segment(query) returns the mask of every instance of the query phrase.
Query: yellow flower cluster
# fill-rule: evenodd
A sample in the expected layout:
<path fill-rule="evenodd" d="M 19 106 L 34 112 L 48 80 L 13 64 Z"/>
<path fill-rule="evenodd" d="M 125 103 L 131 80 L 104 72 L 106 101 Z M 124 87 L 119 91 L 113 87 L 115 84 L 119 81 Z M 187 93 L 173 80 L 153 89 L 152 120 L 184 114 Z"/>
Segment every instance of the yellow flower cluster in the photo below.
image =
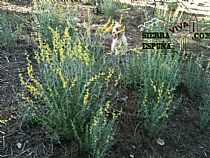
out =
<path fill-rule="evenodd" d="M 80 59 L 82 57 L 83 47 L 82 48 L 82 43 L 78 35 L 76 38 L 76 44 L 75 42 L 73 50 L 75 54 L 76 52 L 75 56 L 78 56 Z"/>
<path fill-rule="evenodd" d="M 97 127 L 98 123 L 99 125 L 99 119 L 98 121 L 97 117 L 94 116 L 93 121 L 93 126 Z"/>
<path fill-rule="evenodd" d="M 103 72 L 98 73 L 100 74 L 91 77 L 84 85 L 84 89 L 86 89 L 86 92 L 83 98 L 83 104 L 86 105 L 87 105 L 89 96 L 89 89 L 87 89 L 93 81 L 95 81 L 99 79 L 100 77 L 105 75 L 105 73 Z"/>
<path fill-rule="evenodd" d="M 168 64 L 164 63 L 160 66 L 165 69 L 169 69 L 169 68 Z"/>
<path fill-rule="evenodd" d="M 122 73 L 120 71 L 120 75 L 119 73 L 117 80 L 116 78 L 114 86 L 116 87 L 119 83 L 119 82 L 122 78 Z"/>
<path fill-rule="evenodd" d="M 164 90 L 163 92 L 164 88 L 164 81 L 163 84 L 162 82 L 160 86 L 156 86 L 152 80 L 149 81 L 151 81 L 151 85 L 153 88 L 155 93 L 156 91 L 158 95 L 157 98 L 159 102 L 161 100 L 159 99 L 163 96 Z"/>
<path fill-rule="evenodd" d="M 70 88 L 71 90 L 74 86 L 75 88 L 75 84 L 78 78 L 77 79 L 77 75 L 71 82 Z"/>
<path fill-rule="evenodd" d="M 100 123 L 99 118 L 95 117 L 93 119 L 93 124 L 90 129 L 90 134 L 93 134 L 93 132 L 92 132 L 94 129 L 95 126 L 97 128 Z M 105 136 L 107 136 L 106 141 L 106 143 L 108 143 L 114 140 L 113 133 L 114 135 L 113 131 L 112 133 L 110 133 L 107 135 Z M 93 139 L 94 143 L 97 143 L 98 139 L 99 141 L 98 135 L 94 135 L 94 141 Z M 107 120 L 108 119 L 104 118 L 104 122 L 102 126 L 105 127 L 107 124 Z"/>
<path fill-rule="evenodd" d="M 166 103 L 164 111 L 163 110 L 162 114 L 157 118 L 160 119 L 164 117 L 168 117 L 168 111 L 170 108 L 171 104 L 173 101 L 173 95 L 169 90 L 167 98 L 167 103 Z"/>
<path fill-rule="evenodd" d="M 110 101 L 107 101 L 107 102 L 105 106 L 104 111 L 106 114 L 106 116 L 108 116 L 110 107 Z"/>
<path fill-rule="evenodd" d="M 151 85 L 153 88 L 156 93 L 157 91 L 156 86 L 153 81 L 154 80 L 150 80 L 151 84 Z"/>
<path fill-rule="evenodd" d="M 40 46 L 38 46 L 41 51 L 42 52 L 35 52 L 35 59 L 36 59 L 38 63 L 42 63 L 43 62 L 48 64 L 52 70 L 53 67 L 52 62 L 54 56 L 53 53 L 48 44 L 44 44 L 41 36 L 38 37 L 39 45 Z"/>
<path fill-rule="evenodd" d="M 113 109 L 112 116 L 112 117 L 114 120 L 118 118 L 119 115 L 120 117 L 120 113 L 118 113 L 114 110 Z"/>
<path fill-rule="evenodd" d="M 35 109 L 37 109 L 36 105 L 35 107 L 34 105 L 34 101 L 33 100 L 22 93 L 18 95 L 20 96 L 20 98 L 25 101 L 28 102 L 26 103 L 31 105 L 29 106 L 31 106 Z M 26 104 L 21 104 L 24 106 L 26 106 Z"/>
<path fill-rule="evenodd" d="M 142 46 L 140 47 L 136 47 L 129 50 L 134 53 L 139 54 L 144 53 L 142 52 L 143 48 L 142 50 L 143 47 Z"/>
<path fill-rule="evenodd" d="M 60 52 L 60 48 L 62 48 L 62 43 L 60 39 L 60 36 L 58 30 L 54 30 L 51 28 L 49 28 L 51 31 L 53 35 L 52 38 L 53 47 L 53 51 L 52 52 L 54 58 L 55 56 L 56 61 L 59 61 L 59 56 L 62 61 L 64 57 L 62 56 L 61 56 Z"/>
<path fill-rule="evenodd" d="M 53 35 L 53 49 L 51 50 L 48 44 L 44 44 L 42 39 L 43 38 L 39 37 L 39 47 L 41 51 L 42 52 L 36 52 L 36 58 L 39 64 L 40 63 L 47 63 L 51 70 L 57 73 L 63 85 L 63 88 L 67 88 L 67 83 L 68 83 L 62 73 L 62 69 L 64 62 L 68 60 L 81 59 L 85 64 L 89 64 L 90 62 L 89 50 L 89 46 L 90 45 L 86 44 L 83 49 L 81 38 L 78 36 L 73 41 L 72 38 L 69 32 L 70 29 L 68 27 L 64 29 L 64 34 L 61 38 L 58 31 L 59 30 L 54 30 L 50 28 L 51 31 Z M 74 86 L 76 81 L 72 81 L 70 88 Z M 28 70 L 30 75 L 30 71 L 32 71 L 29 66 Z"/>
<path fill-rule="evenodd" d="M 88 80 L 84 86 L 84 88 L 86 88 L 94 81 L 99 79 L 100 77 L 105 75 L 105 73 L 103 72 L 101 72 L 97 75 L 93 76 Z"/>
<path fill-rule="evenodd" d="M 164 90 L 163 92 L 164 88 L 164 83 L 161 83 L 160 87 L 158 87 L 158 101 L 159 99 L 163 94 Z"/>
<path fill-rule="evenodd" d="M 27 88 L 32 95 L 36 96 L 39 95 L 37 96 L 42 96 L 42 92 L 41 94 L 40 92 L 36 87 L 29 83 L 25 82 L 23 78 L 22 73 L 19 72 L 19 78 L 22 85 Z"/>
<path fill-rule="evenodd" d="M 143 103 L 144 108 L 146 108 L 148 101 L 147 97 L 148 99 L 148 94 L 147 94 L 144 96 Z"/>
<path fill-rule="evenodd" d="M 57 73 L 63 85 L 63 88 L 66 88 L 67 86 L 67 82 L 64 78 L 62 74 L 62 72 L 61 67 L 58 67 L 57 69 Z"/>
<path fill-rule="evenodd" d="M 104 79 L 109 82 L 112 77 L 113 76 L 115 71 L 114 72 L 114 68 L 112 69 L 109 68 L 109 71 L 107 77 Z"/>
<path fill-rule="evenodd" d="M 100 28 L 100 32 L 107 33 L 105 32 L 110 32 L 113 26 L 113 23 L 111 21 L 111 17 L 110 17 L 107 22 L 107 23 L 103 25 L 104 26 Z"/>
<path fill-rule="evenodd" d="M 84 95 L 83 100 L 83 105 L 87 105 L 88 103 L 89 94 L 89 90 L 87 90 Z"/>
<path fill-rule="evenodd" d="M 0 119 L 0 123 L 6 125 L 6 123 L 10 121 L 11 120 L 17 118 L 13 115 L 12 115 L 7 119 Z"/>
<path fill-rule="evenodd" d="M 88 51 L 88 45 L 86 45 L 85 48 L 83 55 L 83 59 L 86 65 L 88 65 L 90 61 L 90 57 L 88 53 L 89 49 Z"/>
<path fill-rule="evenodd" d="M 108 135 L 106 142 L 108 143 L 109 142 L 113 141 L 114 139 L 113 135 Z"/>
<path fill-rule="evenodd" d="M 28 54 L 24 54 L 26 55 L 27 65 L 27 73 L 29 77 L 32 81 L 33 82 L 34 82 L 37 87 L 41 89 L 43 88 L 42 84 L 36 79 L 35 78 L 33 74 L 33 70 L 31 62 L 29 59 L 29 55 Z"/>
<path fill-rule="evenodd" d="M 87 44 L 83 47 L 85 48 L 83 48 L 81 40 L 79 36 L 77 36 L 73 44 L 73 45 L 72 49 L 70 45 L 67 51 L 68 60 L 74 59 L 78 58 L 76 59 L 80 59 L 84 61 L 86 65 L 88 65 L 90 61 L 89 51 L 89 47 L 88 49 L 89 45 Z"/>

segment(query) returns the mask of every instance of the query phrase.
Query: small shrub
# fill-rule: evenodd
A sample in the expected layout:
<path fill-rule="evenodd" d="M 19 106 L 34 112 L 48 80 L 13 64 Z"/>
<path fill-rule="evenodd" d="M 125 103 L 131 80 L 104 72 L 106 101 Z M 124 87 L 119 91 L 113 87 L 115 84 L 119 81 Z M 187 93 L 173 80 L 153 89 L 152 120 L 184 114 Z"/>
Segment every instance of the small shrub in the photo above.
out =
<path fill-rule="evenodd" d="M 101 6 L 101 8 L 104 14 L 108 16 L 116 16 L 117 15 L 119 10 L 122 9 L 122 5 L 119 3 L 115 2 L 112 0 L 104 0 L 104 1 Z"/>
<path fill-rule="evenodd" d="M 210 120 L 210 97 L 209 90 L 208 92 L 203 94 L 203 106 L 199 108 L 199 114 L 198 112 L 199 121 L 198 119 L 199 123 L 198 121 L 200 127 L 202 128 L 200 129 L 204 129 L 208 124 Z"/>
<path fill-rule="evenodd" d="M 90 156 L 100 158 L 104 157 L 111 144 L 114 133 L 114 126 L 117 114 L 109 113 L 110 109 L 109 100 L 114 99 L 114 90 L 116 85 L 114 83 L 119 83 L 119 77 L 113 65 L 114 61 L 104 61 L 105 57 L 101 54 L 99 55 L 101 48 L 95 47 L 89 43 L 89 40 L 81 33 L 76 30 L 72 36 L 69 31 L 70 24 L 64 31 L 64 35 L 60 35 L 58 30 L 51 29 L 52 35 L 52 49 L 40 34 L 39 39 L 39 50 L 41 51 L 36 52 L 36 57 L 39 67 L 39 79 L 34 75 L 31 63 L 28 59 L 28 66 L 27 71 L 30 82 L 25 81 L 22 74 L 20 72 L 20 80 L 25 89 L 21 94 L 21 100 L 20 104 L 23 109 L 21 115 L 24 119 L 28 119 L 39 123 L 45 127 L 50 138 L 59 141 L 63 138 L 78 144 L 81 150 L 88 152 Z M 108 113 L 110 117 L 107 117 Z"/>
<path fill-rule="evenodd" d="M 71 2 L 70 1 L 62 2 L 64 3 L 63 5 L 59 5 L 59 2 L 56 0 L 49 0 L 45 1 L 39 0 L 33 0 L 33 8 L 35 12 L 33 15 L 34 21 L 33 27 L 34 25 L 34 31 L 38 34 L 40 34 L 52 47 L 52 43 L 50 43 L 52 40 L 52 33 L 50 29 L 50 28 L 54 29 L 58 29 L 59 33 L 59 34 L 63 34 L 63 31 L 64 29 L 67 25 L 68 20 L 71 21 L 73 16 L 72 17 L 73 12 L 70 11 L 72 10 L 70 7 Z M 71 23 L 71 24 L 73 28 L 73 23 Z"/>
<path fill-rule="evenodd" d="M 161 87 L 154 86 L 154 93 L 157 93 L 157 98 L 150 98 L 149 99 L 148 94 L 143 94 L 145 95 L 142 103 L 141 101 L 139 106 L 140 112 L 140 114 L 143 114 L 143 118 L 144 116 L 146 126 L 150 133 L 150 134 L 155 135 L 159 133 L 161 131 L 165 124 L 168 118 L 174 111 L 177 108 L 178 104 L 179 103 L 174 101 L 174 95 L 171 93 L 174 91 L 169 90 L 165 87 L 162 86 L 165 84 L 163 84 L 159 86 Z"/>
<path fill-rule="evenodd" d="M 167 54 L 161 52 L 155 53 L 152 52 L 148 50 L 148 51 L 133 55 L 129 60 L 129 66 L 127 71 L 128 73 L 127 82 L 136 86 L 137 89 L 142 84 L 144 84 L 147 92 L 149 93 L 147 94 L 152 94 L 153 92 L 153 87 L 151 87 L 151 81 L 154 82 L 154 85 L 161 85 L 163 82 L 165 87 L 169 89 L 175 88 L 180 82 L 180 78 L 179 74 L 180 68 L 180 57 L 178 53 L 174 54 L 169 53 Z"/>
<path fill-rule="evenodd" d="M 168 9 L 174 12 L 175 11 L 176 11 L 179 5 L 180 4 L 176 1 L 174 2 L 169 2 L 168 5 Z"/>
<path fill-rule="evenodd" d="M 144 67 L 144 54 L 134 54 L 134 53 L 130 55 L 129 59 L 129 63 L 127 69 L 126 83 L 129 85 L 131 85 L 135 87 L 135 89 L 138 89 L 143 82 L 144 71 L 142 71 Z"/>
<path fill-rule="evenodd" d="M 207 72 L 206 71 L 204 78 L 203 86 L 202 99 L 202 105 L 203 106 L 199 107 L 198 116 L 198 123 L 201 129 L 204 129 L 208 124 L 210 120 L 210 74 Z"/>
<path fill-rule="evenodd" d="M 9 49 L 14 46 L 15 42 L 20 34 L 21 32 L 21 28 L 19 27 L 14 19 L 14 17 L 3 13 L 0 13 L 0 47 L 5 47 L 3 48 Z"/>
<path fill-rule="evenodd" d="M 166 54 L 161 52 L 155 53 L 149 51 L 144 52 L 130 59 L 129 63 L 130 63 L 127 71 L 128 75 L 127 82 L 135 85 L 135 89 L 137 90 L 139 98 L 139 109 L 140 115 L 144 117 L 146 125 L 151 134 L 156 134 L 160 131 L 164 124 L 167 118 L 173 111 L 177 106 L 174 101 L 173 91 L 174 91 L 176 87 L 180 82 L 180 78 L 179 74 L 180 68 L 179 54 L 172 54 L 170 53 Z"/>
<path fill-rule="evenodd" d="M 188 94 L 190 98 L 193 98 L 197 95 L 195 94 L 201 93 L 202 85 L 203 87 L 204 76 L 204 72 L 202 68 L 202 60 L 201 58 L 197 58 L 195 62 L 191 57 L 187 62 L 184 76 L 184 84 L 187 89 Z"/>
<path fill-rule="evenodd" d="M 97 112 L 96 116 L 93 119 L 90 127 L 90 131 L 88 132 L 89 138 L 90 136 L 89 142 L 85 143 L 88 144 L 90 144 L 92 151 L 92 156 L 95 158 L 100 158 L 105 157 L 107 153 L 106 153 L 111 147 L 112 143 L 114 139 L 113 137 L 114 125 L 117 117 L 118 116 L 114 114 L 113 116 L 113 120 L 109 121 L 107 119 L 103 111 L 107 111 L 105 110 L 99 109 Z M 105 107 L 106 107 L 107 110 L 109 108 L 110 104 L 108 101 Z"/>
<path fill-rule="evenodd" d="M 157 5 L 156 14 L 155 14 L 157 18 L 158 18 L 163 21 L 165 21 L 166 22 L 159 24 L 161 25 L 157 25 L 157 26 L 162 28 L 160 29 L 164 29 L 161 27 L 165 27 L 164 28 L 167 32 L 169 27 L 170 28 L 179 23 L 183 21 L 187 21 L 185 19 L 184 12 L 182 11 L 180 11 L 179 5 L 177 1 L 175 0 L 176 1 L 165 2 L 164 9 L 159 9 L 159 7 L 163 7 L 162 5 Z M 147 15 L 147 19 L 152 17 L 148 14 Z M 156 29 L 158 28 L 152 27 Z M 173 36 L 173 34 L 170 35 Z"/>

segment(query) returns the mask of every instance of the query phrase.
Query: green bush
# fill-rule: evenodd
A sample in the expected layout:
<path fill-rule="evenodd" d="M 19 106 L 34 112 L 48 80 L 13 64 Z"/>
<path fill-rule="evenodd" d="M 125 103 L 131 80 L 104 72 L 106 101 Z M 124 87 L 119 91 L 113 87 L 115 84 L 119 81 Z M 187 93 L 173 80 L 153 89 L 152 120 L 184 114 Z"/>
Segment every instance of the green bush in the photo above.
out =
<path fill-rule="evenodd" d="M 100 158 L 104 157 L 112 142 L 114 133 L 114 126 L 116 118 L 116 113 L 110 113 L 110 101 L 114 98 L 115 94 L 114 93 L 116 85 L 119 81 L 119 76 L 118 76 L 114 66 L 114 61 L 109 61 L 109 58 L 105 57 L 105 52 L 103 56 L 100 51 L 103 50 L 99 47 L 94 47 L 82 33 L 75 30 L 72 36 L 69 31 L 72 24 L 64 30 L 64 35 L 60 35 L 59 31 L 51 29 L 52 35 L 52 48 L 45 41 L 43 36 L 39 35 L 39 50 L 41 51 L 36 52 L 36 58 L 39 68 L 39 78 L 34 75 L 31 63 L 28 59 L 28 69 L 27 67 L 28 76 L 31 82 L 26 82 L 24 79 L 22 74 L 19 75 L 21 82 L 25 90 L 21 94 L 21 100 L 20 104 L 22 108 L 21 117 L 26 120 L 37 122 L 45 127 L 50 138 L 59 141 L 63 138 L 78 144 L 81 150 L 88 152 L 90 156 Z M 108 119 L 107 115 L 111 116 Z"/>
<path fill-rule="evenodd" d="M 210 120 L 210 76 L 207 72 L 206 75 L 205 75 L 203 84 L 204 84 L 203 88 L 202 97 L 202 105 L 203 106 L 199 107 L 198 118 L 198 123 L 201 129 L 204 129 L 208 124 Z"/>
<path fill-rule="evenodd" d="M 104 0 L 104 1 L 101 6 L 101 8 L 104 14 L 108 16 L 114 16 L 118 15 L 118 11 L 121 9 L 122 9 L 122 4 L 115 2 L 112 0 Z"/>
<path fill-rule="evenodd" d="M 176 1 L 174 2 L 169 2 L 168 5 L 168 9 L 174 12 L 175 11 L 176 11 L 179 5 L 180 4 Z"/>
<path fill-rule="evenodd" d="M 108 121 L 104 114 L 100 114 L 103 113 L 102 110 L 103 109 L 99 109 L 96 115 L 93 119 L 93 121 L 91 124 L 90 131 L 88 131 L 88 134 L 90 138 L 86 144 L 90 144 L 92 151 L 92 156 L 95 158 L 101 158 L 106 156 L 107 152 L 111 147 L 112 143 L 114 139 L 113 137 L 114 125 L 116 117 L 116 115 L 113 116 L 113 120 L 108 122 Z M 105 107 L 110 107 L 109 102 L 107 102 L 107 106 Z"/>
<path fill-rule="evenodd" d="M 159 133 L 163 128 L 168 118 L 174 111 L 178 106 L 178 102 L 175 102 L 175 100 L 174 95 L 173 95 L 171 90 L 169 90 L 165 87 L 159 86 L 161 87 L 156 87 L 158 92 L 154 92 L 154 93 L 158 93 L 157 100 L 152 99 L 154 98 L 149 98 L 147 95 L 149 94 L 143 94 L 145 95 L 142 103 L 142 101 L 141 100 L 139 106 L 140 114 L 142 114 L 145 120 L 146 127 L 149 131 L 151 135 L 155 135 Z"/>
<path fill-rule="evenodd" d="M 18 38 L 19 34 L 20 36 L 21 30 L 20 25 L 19 27 L 16 20 L 15 20 L 13 16 L 7 14 L 1 13 L 0 14 L 0 47 L 5 47 L 3 48 L 10 49 L 12 47 L 14 47 L 15 42 Z"/>
<path fill-rule="evenodd" d="M 34 21 L 34 23 L 32 24 L 34 28 L 33 28 L 36 33 L 41 34 L 44 39 L 52 46 L 52 43 L 50 43 L 52 40 L 52 33 L 50 29 L 50 28 L 55 29 L 57 28 L 59 30 L 59 34 L 63 34 L 63 31 L 66 26 L 67 26 L 67 22 L 72 20 L 73 14 L 71 7 L 70 9 L 71 2 L 69 1 L 62 2 L 65 4 L 59 4 L 59 1 L 55 0 L 49 0 L 45 1 L 39 0 L 33 0 L 33 8 L 35 12 L 33 15 Z M 74 23 L 69 22 L 73 25 L 70 27 L 74 27 L 73 24 Z"/>
<path fill-rule="evenodd" d="M 127 72 L 128 76 L 127 78 L 127 82 L 133 85 L 138 86 L 136 88 L 142 84 L 144 84 L 144 88 L 148 93 L 149 94 L 153 94 L 153 87 L 151 86 L 151 82 L 154 82 L 154 85 L 161 85 L 163 82 L 165 87 L 169 89 L 174 89 L 180 82 L 180 77 L 179 73 L 180 69 L 180 56 L 177 52 L 176 54 L 168 53 L 166 54 L 160 51 L 158 53 L 152 52 L 150 50 L 138 54 L 134 54 L 130 57 L 129 62 L 129 66 Z"/>
<path fill-rule="evenodd" d="M 196 95 L 196 94 L 201 93 L 202 88 L 203 86 L 204 76 L 204 72 L 202 68 L 202 60 L 199 56 L 196 60 L 194 60 L 191 58 L 187 61 L 186 66 L 184 77 L 184 84 L 187 89 L 188 94 L 190 98 L 194 98 Z"/>
<path fill-rule="evenodd" d="M 199 123 L 198 121 L 200 128 L 201 126 L 201 129 L 205 128 L 208 124 L 210 120 L 210 96 L 209 91 L 208 93 L 204 93 L 203 96 L 203 103 L 202 107 L 199 108 L 199 114 L 198 112 L 199 121 L 198 119 Z"/>
<path fill-rule="evenodd" d="M 143 75 L 144 71 L 141 71 L 144 66 L 144 59 L 143 54 L 131 54 L 129 58 L 129 62 L 126 73 L 127 71 L 126 81 L 128 85 L 131 85 L 134 86 L 137 90 L 138 88 L 143 82 Z"/>
<path fill-rule="evenodd" d="M 129 62 L 130 63 L 127 71 L 128 75 L 127 82 L 134 85 L 136 90 L 139 97 L 139 109 L 140 115 L 144 117 L 146 125 L 151 134 L 155 134 L 159 132 L 164 124 L 167 118 L 173 111 L 177 106 L 174 101 L 173 91 L 175 90 L 177 86 L 180 82 L 180 58 L 179 54 L 172 54 L 170 53 L 166 54 L 161 52 L 155 53 L 148 50 L 148 51 L 142 53 L 136 56 L 131 58 Z"/>

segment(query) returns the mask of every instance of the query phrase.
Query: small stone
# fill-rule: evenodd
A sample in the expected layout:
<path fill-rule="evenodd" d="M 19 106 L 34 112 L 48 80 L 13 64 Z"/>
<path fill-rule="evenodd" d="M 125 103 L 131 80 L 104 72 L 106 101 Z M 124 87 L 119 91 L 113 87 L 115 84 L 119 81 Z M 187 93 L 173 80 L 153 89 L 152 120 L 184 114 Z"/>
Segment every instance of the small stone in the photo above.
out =
<path fill-rule="evenodd" d="M 128 96 L 124 96 L 126 97 L 121 98 L 122 101 L 127 102 Z"/>
<path fill-rule="evenodd" d="M 81 20 L 79 18 L 75 17 L 73 17 L 72 20 L 72 22 L 77 23 L 81 22 Z"/>
<path fill-rule="evenodd" d="M 16 145 L 18 148 L 19 149 L 21 149 L 22 145 L 22 144 L 18 142 Z"/>
<path fill-rule="evenodd" d="M 134 158 L 134 155 L 132 154 L 130 154 L 130 158 Z"/>
<path fill-rule="evenodd" d="M 159 138 L 158 137 L 157 142 L 158 144 L 162 146 L 165 145 L 165 144 L 164 140 L 163 140 Z"/>

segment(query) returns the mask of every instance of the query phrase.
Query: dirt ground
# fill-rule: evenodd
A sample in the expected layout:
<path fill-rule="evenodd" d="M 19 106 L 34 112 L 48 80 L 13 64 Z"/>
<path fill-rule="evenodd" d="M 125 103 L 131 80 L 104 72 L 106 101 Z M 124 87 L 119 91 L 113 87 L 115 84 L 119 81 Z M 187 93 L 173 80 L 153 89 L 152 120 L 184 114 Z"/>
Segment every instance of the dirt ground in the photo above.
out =
<path fill-rule="evenodd" d="M 210 157 L 210 126 L 203 132 L 199 130 L 196 122 L 197 118 L 196 114 L 201 100 L 198 98 L 191 100 L 186 97 L 186 91 L 181 85 L 177 90 L 177 95 L 181 95 L 183 96 L 179 110 L 168 121 L 165 129 L 156 137 L 149 136 L 144 126 L 137 116 L 137 107 L 132 87 L 123 88 L 122 97 L 127 96 L 128 98 L 126 102 L 122 101 L 118 101 L 118 106 L 122 108 L 124 112 L 120 117 L 117 125 L 117 129 L 115 141 L 111 149 L 108 154 L 108 158 L 190 158 L 206 158 Z M 76 155 L 77 149 L 67 142 L 62 142 L 62 144 L 55 144 L 45 137 L 44 131 L 41 127 L 34 125 L 23 124 L 17 119 L 15 117 L 18 106 L 16 99 L 16 95 L 20 87 L 18 76 L 18 69 L 24 72 L 26 70 L 25 51 L 29 52 L 32 57 L 35 46 L 33 42 L 28 42 L 28 33 L 26 32 L 25 36 L 16 43 L 15 47 L 8 50 L 0 49 L 0 97 L 0 120 L 8 120 L 4 122 L 0 122 L 0 158 L 24 158 L 28 157 L 35 158 L 61 158 L 78 157 L 85 158 L 85 155 L 82 156 Z M 3 4 L 0 1 L 0 12 L 7 12 L 10 14 L 15 12 L 26 19 L 30 19 L 30 14 L 29 1 L 16 1 L 18 2 L 9 1 Z M 131 13 L 129 12 L 125 14 L 132 20 L 127 27 L 127 32 L 128 42 L 132 48 L 141 42 L 140 36 L 137 32 L 137 27 L 139 23 L 143 22 L 142 16 L 137 13 Z M 99 23 L 103 23 L 106 21 L 102 15 L 100 15 L 95 18 L 99 20 Z M 163 139 L 166 144 L 162 146 L 157 143 L 158 138 Z M 85 11 L 86 6 L 84 6 Z"/>

